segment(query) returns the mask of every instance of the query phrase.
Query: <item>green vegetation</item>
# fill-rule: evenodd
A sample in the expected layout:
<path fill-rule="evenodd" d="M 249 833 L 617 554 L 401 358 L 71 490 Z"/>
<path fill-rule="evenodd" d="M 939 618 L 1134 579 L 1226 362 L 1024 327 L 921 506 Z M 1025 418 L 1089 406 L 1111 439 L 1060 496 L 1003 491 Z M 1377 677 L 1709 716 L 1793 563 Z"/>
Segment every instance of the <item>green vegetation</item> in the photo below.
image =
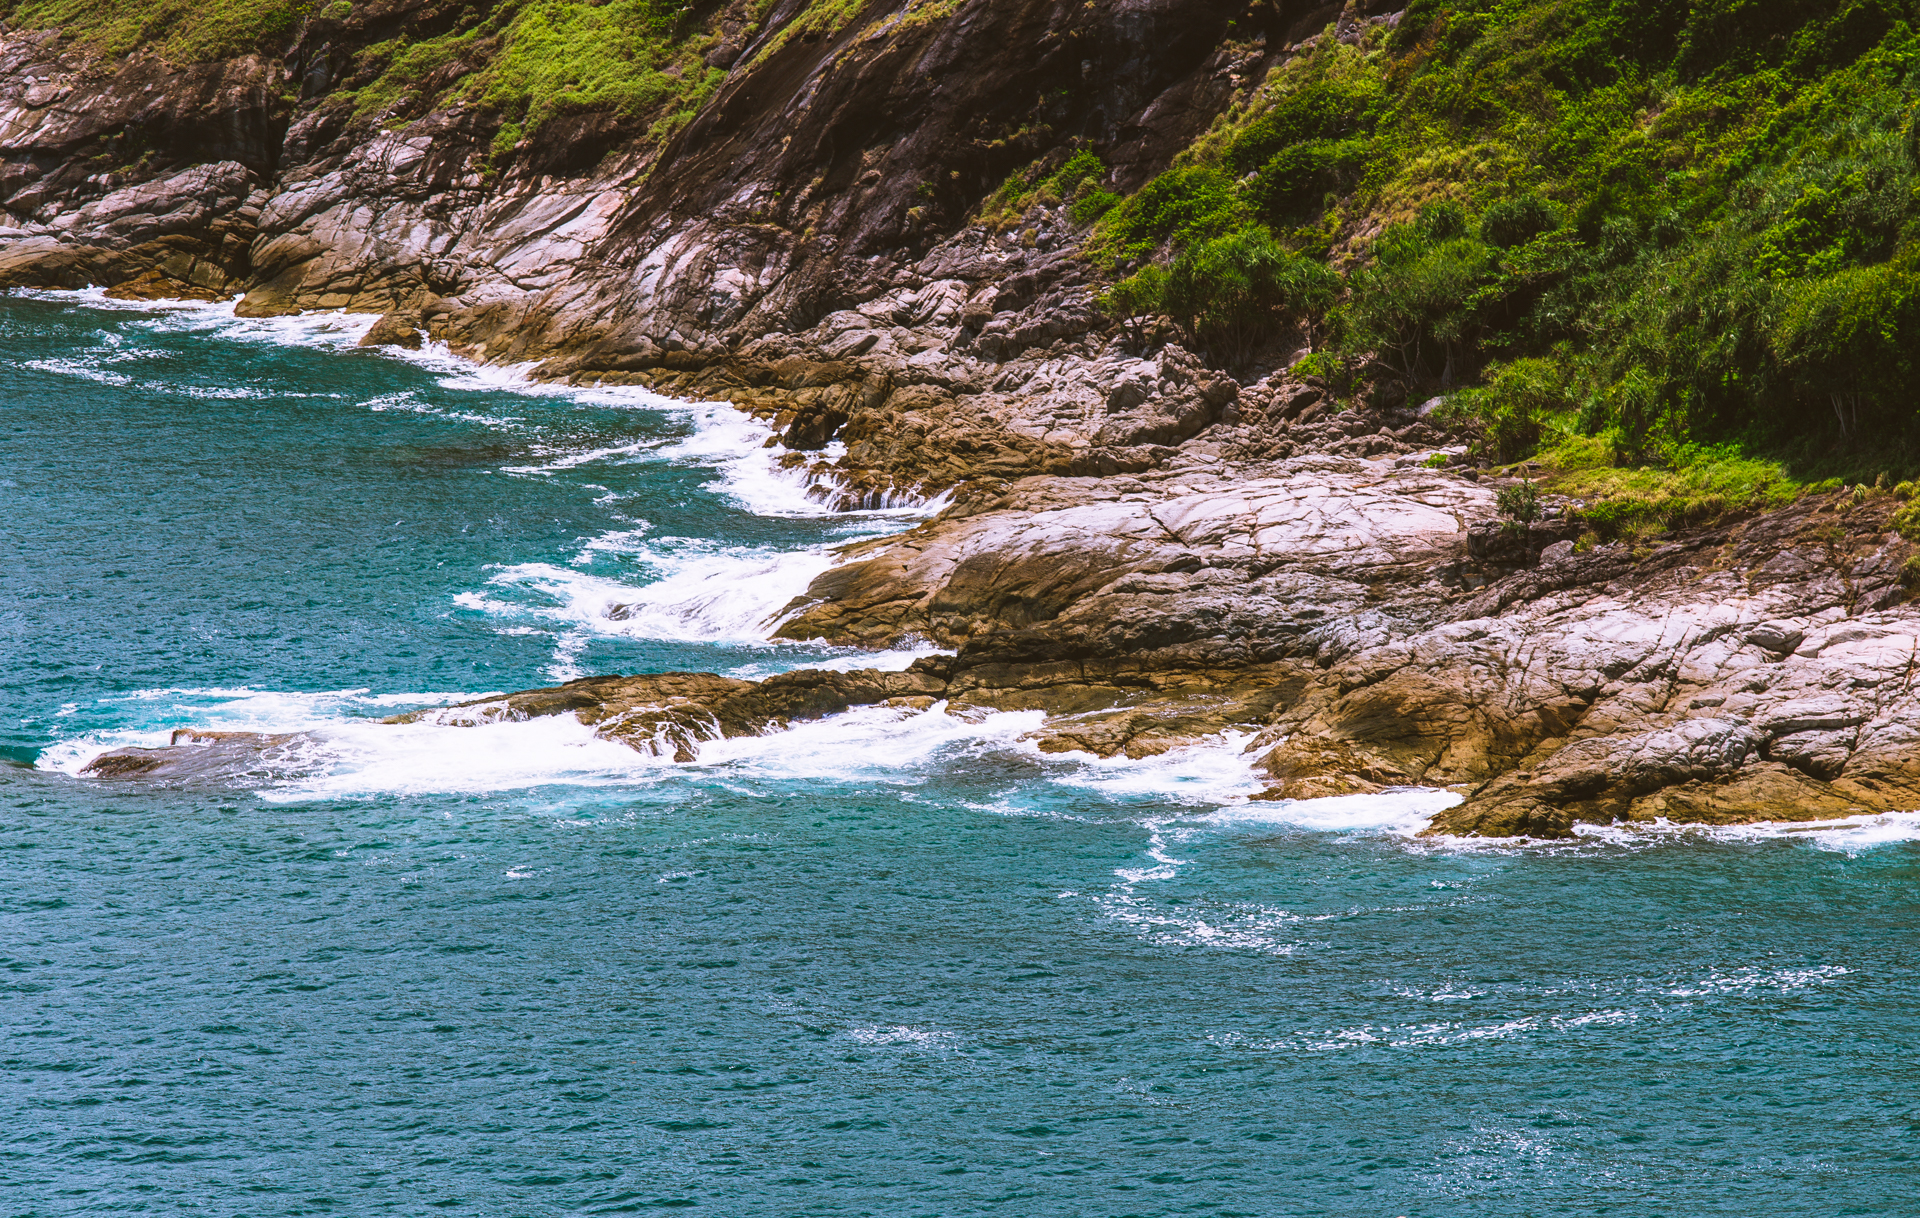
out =
<path fill-rule="evenodd" d="M 151 47 L 175 62 L 195 63 L 252 53 L 277 54 L 294 38 L 301 24 L 318 5 L 311 0 L 0 0 L 0 19 L 13 26 L 31 28 L 60 28 L 115 55 L 141 47 Z"/>
<path fill-rule="evenodd" d="M 772 56 L 796 37 L 813 36 L 827 36 L 837 33 L 856 17 L 866 5 L 867 0 L 808 0 L 806 7 L 783 26 L 756 54 L 753 63 L 757 64 Z M 758 0 L 756 19 L 764 19 L 774 6 L 771 0 Z"/>
<path fill-rule="evenodd" d="M 1242 277 L 1203 276 L 1220 296 L 1172 307 L 1182 263 L 1268 242 L 1339 268 L 1343 283 L 1322 324 L 1332 346 L 1363 378 L 1402 381 L 1413 395 L 1446 394 L 1445 416 L 1474 432 L 1482 455 L 1508 463 L 1538 454 L 1559 489 L 1591 499 L 1596 531 L 1620 535 L 1774 505 L 1836 476 L 1859 482 L 1920 472 L 1920 40 L 1920 2 L 1909 0 L 1413 0 L 1396 28 L 1376 27 L 1351 46 L 1328 36 L 1275 72 L 1160 176 L 1106 212 L 1088 243 L 1089 256 L 1127 273 L 1112 304 L 1143 312 L 1158 281 L 1160 309 L 1222 366 L 1245 360 L 1248 336 L 1202 320 L 1246 297 Z M 1273 306 L 1266 330 L 1276 340 L 1289 309 Z"/>
<path fill-rule="evenodd" d="M 1496 510 L 1505 520 L 1507 530 L 1515 532 L 1524 532 L 1528 525 L 1540 519 L 1541 513 L 1538 487 L 1529 477 L 1503 488 L 1496 492 Z"/>
<path fill-rule="evenodd" d="M 1605 439 L 1571 436 L 1539 454 L 1539 460 L 1554 474 L 1547 480 L 1550 489 L 1583 502 L 1581 516 L 1602 539 L 1638 538 L 1678 526 L 1711 524 L 1728 517 L 1785 506 L 1807 490 L 1838 490 L 1840 479 L 1813 482 L 1793 476 L 1783 461 L 1749 456 L 1736 444 L 1683 446 L 1660 464 L 1620 465 Z"/>
<path fill-rule="evenodd" d="M 363 48 L 328 104 L 349 106 L 361 117 L 376 116 L 406 101 L 409 114 L 458 103 L 483 105 L 502 116 L 493 151 L 496 160 L 553 117 L 585 111 L 608 111 L 653 120 L 651 134 L 659 139 L 690 118 L 726 75 L 700 61 L 714 39 L 685 0 L 509 0 L 471 9 L 464 25 L 428 38 L 400 37 Z M 315 10 L 328 19 L 345 20 L 353 14 L 351 0 L 157 0 L 0 0 L 0 18 L 22 26 L 59 27 L 116 55 L 146 45 L 179 62 L 197 62 L 251 52 L 283 54 Z"/>
<path fill-rule="evenodd" d="M 1100 304 L 1144 339 L 1140 318 L 1169 315 L 1187 343 L 1213 353 L 1229 367 L 1245 364 L 1287 318 L 1300 322 L 1309 334 L 1339 294 L 1339 277 L 1321 261 L 1289 251 L 1262 229 L 1250 228 L 1187 246 L 1169 268 L 1152 264 L 1122 281 L 1101 298 Z"/>
<path fill-rule="evenodd" d="M 1035 205 L 1054 206 L 1064 201 L 1071 201 L 1070 213 L 1076 222 L 1086 224 L 1097 220 L 1120 201 L 1120 197 L 1100 186 L 1108 169 L 1096 154 L 1083 149 L 1077 152 L 1051 173 L 1042 173 L 1040 162 L 1013 173 L 981 207 L 980 221 L 1001 230 L 1012 227 Z"/>
<path fill-rule="evenodd" d="M 360 52 L 361 87 L 338 96 L 362 115 L 381 112 L 404 98 L 439 107 L 456 102 L 479 103 L 503 115 L 493 149 L 496 160 L 552 118 L 571 113 L 608 110 L 631 116 L 653 116 L 656 138 L 687 121 L 724 78 L 724 72 L 701 64 L 700 55 L 713 41 L 691 18 L 689 7 L 678 0 L 612 0 L 599 6 L 581 0 L 544 0 L 540 3 L 499 5 L 478 24 L 412 43 L 403 37 Z"/>

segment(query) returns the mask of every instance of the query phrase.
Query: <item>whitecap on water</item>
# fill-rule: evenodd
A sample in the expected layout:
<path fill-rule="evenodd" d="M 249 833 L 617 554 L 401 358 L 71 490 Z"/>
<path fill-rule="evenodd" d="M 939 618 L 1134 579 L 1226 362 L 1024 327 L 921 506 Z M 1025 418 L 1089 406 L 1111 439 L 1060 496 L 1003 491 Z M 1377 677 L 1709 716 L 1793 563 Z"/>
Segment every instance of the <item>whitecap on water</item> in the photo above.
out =
<path fill-rule="evenodd" d="M 1804 822 L 1770 822 L 1720 826 L 1671 823 L 1663 820 L 1645 824 L 1601 826 L 1575 825 L 1575 832 L 1582 843 L 1639 849 L 1688 841 L 1710 841 L 1732 843 L 1771 841 L 1802 842 L 1820 849 L 1855 855 L 1881 846 L 1920 841 L 1920 812 L 1891 812 Z"/>
<path fill-rule="evenodd" d="M 1041 755 L 1054 785 L 1096 793 L 1117 804 L 1145 799 L 1170 800 L 1200 807 L 1242 802 L 1268 785 L 1255 775 L 1244 749 L 1252 733 L 1230 731 L 1150 757 L 1131 759 L 1121 756 L 1102 758 L 1080 751 Z"/>
<path fill-rule="evenodd" d="M 1444 790 L 1425 788 L 1407 788 L 1366 794 L 1248 804 L 1223 810 L 1206 819 L 1215 825 L 1279 825 L 1321 832 L 1355 832 L 1411 836 L 1425 829 L 1433 816 L 1461 802 L 1463 796 Z"/>
<path fill-rule="evenodd" d="M 766 778 L 899 783 L 916 783 L 926 776 L 928 765 L 968 752 L 1018 748 L 1020 739 L 1039 727 L 1044 717 L 1039 711 L 991 712 L 969 715 L 948 714 L 946 703 L 937 703 L 922 712 L 875 706 L 857 708 L 821 719 L 794 723 L 790 728 L 765 735 L 716 741 L 703 745 L 694 767 Z"/>
<path fill-rule="evenodd" d="M 625 637 L 712 643 L 763 644 L 784 608 L 835 561 L 825 549 L 778 550 L 681 539 L 663 539 L 636 556 L 647 582 L 639 583 L 548 563 L 529 563 L 500 568 L 488 579 L 488 590 L 458 594 L 454 600 L 460 607 L 489 614 L 507 624 L 540 623 L 561 632 L 591 637 Z"/>
<path fill-rule="evenodd" d="M 903 1025 L 854 1027 L 845 1033 L 846 1038 L 858 1044 L 873 1046 L 896 1046 L 924 1050 L 944 1047 L 954 1039 L 949 1032 L 919 1029 Z"/>

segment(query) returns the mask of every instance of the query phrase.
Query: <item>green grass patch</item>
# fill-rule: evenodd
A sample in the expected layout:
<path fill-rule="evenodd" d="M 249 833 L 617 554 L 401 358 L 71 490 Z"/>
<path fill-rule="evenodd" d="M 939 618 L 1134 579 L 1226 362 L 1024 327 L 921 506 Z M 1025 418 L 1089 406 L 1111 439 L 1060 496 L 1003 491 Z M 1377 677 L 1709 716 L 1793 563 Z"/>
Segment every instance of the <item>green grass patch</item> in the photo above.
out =
<path fill-rule="evenodd" d="M 359 55 L 361 87 L 336 94 L 334 104 L 351 105 L 359 118 L 379 114 L 406 98 L 420 108 L 476 103 L 500 113 L 503 122 L 492 144 L 490 160 L 503 160 L 524 137 L 536 137 L 547 121 L 572 112 L 607 111 L 653 120 L 648 136 L 659 141 L 691 117 L 725 78 L 725 71 L 705 66 L 700 57 L 713 41 L 713 32 L 690 18 L 688 8 L 675 0 L 613 0 L 600 6 L 580 0 L 548 0 L 523 7 L 502 7 L 480 24 L 418 41 L 401 38 L 366 48 Z"/>
<path fill-rule="evenodd" d="M 1120 197 L 1101 186 L 1108 169 L 1095 153 L 1082 148 L 1051 172 L 1043 170 L 1044 160 L 1012 173 L 980 207 L 978 221 L 1001 232 L 1017 224 L 1034 205 L 1055 206 L 1064 201 L 1071 201 L 1070 214 L 1077 223 L 1087 224 L 1099 219 L 1120 202 Z"/>
<path fill-rule="evenodd" d="M 807 6 L 779 30 L 756 55 L 751 64 L 757 65 L 772 56 L 794 39 L 807 36 L 824 37 L 836 34 L 857 17 L 867 5 L 867 0 L 809 0 Z M 946 15 L 951 10 L 947 5 L 936 3 L 932 5 L 921 4 L 923 18 L 929 20 Z"/>
<path fill-rule="evenodd" d="M 1571 436 L 1537 456 L 1546 473 L 1541 484 L 1554 492 L 1586 502 L 1579 513 L 1602 539 L 1639 538 L 1676 528 L 1711 525 L 1736 516 L 1783 507 L 1810 491 L 1829 489 L 1826 483 L 1811 483 L 1795 477 L 1783 462 L 1747 456 L 1731 446 L 1689 449 L 1667 466 L 1622 467 L 1614 464 L 1609 440 Z"/>
<path fill-rule="evenodd" d="M 109 54 L 118 55 L 147 46 L 175 63 L 199 63 L 252 53 L 273 54 L 283 51 L 296 35 L 302 22 L 319 6 L 314 0 L 13 0 L 0 0 L 0 18 L 16 28 L 59 28 Z"/>
<path fill-rule="evenodd" d="M 496 159 L 552 118 L 572 112 L 605 110 L 653 119 L 649 135 L 660 140 L 691 117 L 726 77 L 700 60 L 716 36 L 684 0 L 539 0 L 500 4 L 463 27 L 428 38 L 401 37 L 361 49 L 351 76 L 364 83 L 334 93 L 330 104 L 350 105 L 358 117 L 374 116 L 407 99 L 420 108 L 479 103 L 500 113 L 504 123 L 493 147 Z M 202 62 L 250 53 L 281 54 L 316 11 L 337 20 L 352 14 L 349 0 L 9 0 L 0 0 L 0 18 L 17 27 L 57 28 L 112 55 L 148 47 L 177 62 Z M 803 32 L 859 9 L 854 0 L 811 5 L 789 28 Z"/>

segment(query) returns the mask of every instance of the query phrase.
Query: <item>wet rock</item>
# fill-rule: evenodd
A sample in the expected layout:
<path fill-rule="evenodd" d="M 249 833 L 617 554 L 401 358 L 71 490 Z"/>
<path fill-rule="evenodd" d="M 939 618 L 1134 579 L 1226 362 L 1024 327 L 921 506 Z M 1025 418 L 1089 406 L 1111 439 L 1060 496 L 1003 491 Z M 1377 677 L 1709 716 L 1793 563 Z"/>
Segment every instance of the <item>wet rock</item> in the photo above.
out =
<path fill-rule="evenodd" d="M 388 345 L 417 350 L 423 346 L 419 314 L 412 312 L 395 310 L 382 315 L 359 341 L 359 346 L 373 346 Z"/>
<path fill-rule="evenodd" d="M 302 733 L 276 734 L 179 729 L 172 733 L 168 745 L 160 748 L 121 748 L 97 755 L 79 772 L 84 776 L 100 779 L 135 779 L 165 785 L 228 785 L 297 771 L 303 759 L 302 755 L 311 738 Z"/>
<path fill-rule="evenodd" d="M 935 697 L 944 691 L 945 683 L 922 668 L 900 673 L 861 670 L 844 673 L 802 669 L 755 683 L 700 672 L 583 678 L 566 684 L 394 716 L 384 723 L 428 722 L 459 727 L 570 714 L 603 738 L 617 741 L 646 754 L 687 762 L 696 759 L 700 743 L 736 736 L 761 734 L 800 721 L 894 699 Z"/>

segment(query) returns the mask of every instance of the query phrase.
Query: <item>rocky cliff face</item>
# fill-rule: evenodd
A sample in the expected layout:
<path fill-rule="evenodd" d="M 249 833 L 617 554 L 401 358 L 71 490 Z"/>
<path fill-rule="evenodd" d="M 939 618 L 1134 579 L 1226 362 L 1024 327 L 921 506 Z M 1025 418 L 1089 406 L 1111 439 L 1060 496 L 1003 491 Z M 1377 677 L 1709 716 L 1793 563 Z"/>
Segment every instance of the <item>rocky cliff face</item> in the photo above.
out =
<path fill-rule="evenodd" d="M 955 650 L 903 674 L 793 674 L 756 685 L 696 674 L 603 679 L 438 713 L 460 721 L 569 712 L 641 750 L 688 757 L 705 741 L 872 702 L 1048 710 L 1041 748 L 1145 755 L 1232 725 L 1250 730 L 1276 799 L 1436 784 L 1467 794 L 1436 831 L 1556 837 L 1580 821 L 1789 819 L 1920 806 L 1913 663 L 1920 625 L 1900 576 L 1911 547 L 1888 530 L 1889 498 L 1819 500 L 1637 554 L 1619 545 L 1572 553 L 1578 529 L 1550 520 L 1516 532 L 1493 525 L 1493 490 L 1428 418 L 1391 399 L 1341 411 L 1323 385 L 1279 373 L 1235 380 L 1175 346 L 1134 347 L 1092 307 L 1099 272 L 1076 254 L 1082 227 L 1064 203 L 1042 200 L 1007 224 L 973 218 L 1009 172 L 1095 149 L 1117 191 L 1154 175 L 1306 36 L 1394 18 L 1389 5 L 1193 0 L 933 0 L 826 6 L 793 0 L 689 6 L 674 70 L 720 73 L 685 123 L 618 108 L 561 108 L 515 140 L 503 114 L 453 85 L 492 51 L 482 0 L 369 0 L 311 16 L 281 52 L 184 65 L 144 51 L 112 59 L 46 30 L 0 31 L 0 286 L 105 286 L 122 296 L 239 296 L 247 314 L 339 308 L 385 312 L 373 341 L 439 341 L 476 360 L 537 363 L 537 375 L 728 399 L 771 420 L 823 496 L 851 507 L 952 490 L 956 506 L 911 534 L 858 546 L 794 605 L 781 633 L 879 646 L 922 635 Z M 372 48 L 462 29 L 473 35 L 398 92 L 372 89 Z M 101 759 L 96 774 L 159 776 L 206 753 L 131 752 Z"/>

